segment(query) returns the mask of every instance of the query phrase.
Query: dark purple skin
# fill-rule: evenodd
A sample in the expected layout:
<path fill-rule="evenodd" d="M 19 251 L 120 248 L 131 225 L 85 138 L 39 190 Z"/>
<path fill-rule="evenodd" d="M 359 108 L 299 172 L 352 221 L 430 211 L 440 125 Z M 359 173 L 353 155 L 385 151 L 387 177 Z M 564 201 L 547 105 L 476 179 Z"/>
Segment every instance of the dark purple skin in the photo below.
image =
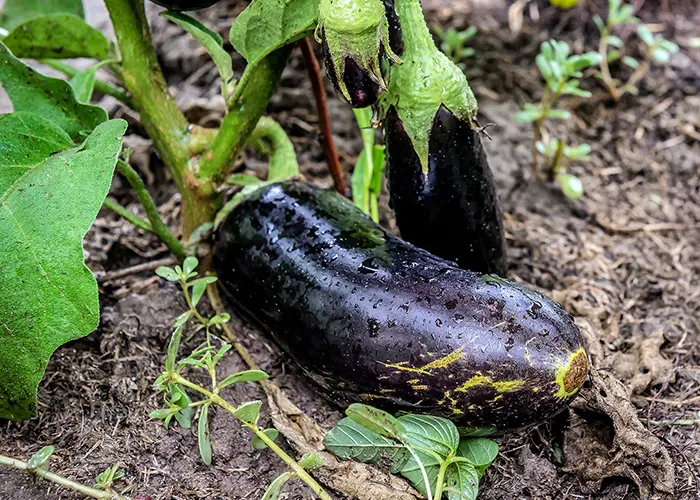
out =
<path fill-rule="evenodd" d="M 395 9 L 393 0 L 383 0 L 385 10 L 385 14 L 388 24 L 389 40 L 389 44 L 392 50 L 397 56 L 401 57 L 404 50 L 404 45 L 400 23 L 398 15 Z"/>
<path fill-rule="evenodd" d="M 520 427 L 540 422 L 564 408 L 584 381 L 587 367 L 581 336 L 570 315 L 554 302 L 523 285 L 463 270 L 384 231 L 341 195 L 295 181 L 262 187 L 233 210 L 217 233 L 213 257 L 215 271 L 233 304 L 262 326 L 274 340 L 322 389 L 322 395 L 343 406 L 358 401 L 391 411 L 401 410 L 444 416 L 468 427 L 494 426 L 498 429 Z"/>
<path fill-rule="evenodd" d="M 443 105 L 436 114 L 430 134 L 427 181 L 418 156 L 393 105 L 388 111 L 384 124 L 384 134 L 387 150 L 387 173 L 389 182 L 390 200 L 402 238 L 440 257 L 454 261 L 463 268 L 483 273 L 492 273 L 505 276 L 507 265 L 502 217 L 495 185 L 479 135 L 468 123 L 457 118 Z"/>
<path fill-rule="evenodd" d="M 379 97 L 380 91 L 380 85 L 375 81 L 370 78 L 366 71 L 360 68 L 351 56 L 346 56 L 343 74 L 343 79 L 351 99 L 350 103 L 353 108 L 362 108 L 374 105 Z M 338 82 L 339 82 L 325 36 L 325 31 L 322 31 L 322 49 L 325 69 L 338 95 L 342 96 Z"/>
<path fill-rule="evenodd" d="M 172 11 L 190 11 L 202 9 L 209 7 L 217 3 L 220 0 L 150 0 L 154 3 Z"/>

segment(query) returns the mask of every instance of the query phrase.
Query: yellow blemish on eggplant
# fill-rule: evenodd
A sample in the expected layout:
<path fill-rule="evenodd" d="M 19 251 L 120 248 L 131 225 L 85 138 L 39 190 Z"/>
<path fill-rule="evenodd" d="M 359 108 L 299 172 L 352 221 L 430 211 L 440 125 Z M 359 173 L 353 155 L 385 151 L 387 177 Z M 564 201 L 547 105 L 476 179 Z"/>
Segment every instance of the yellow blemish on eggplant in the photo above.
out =
<path fill-rule="evenodd" d="M 392 368 L 396 370 L 427 375 L 432 375 L 431 371 L 444 368 L 457 361 L 463 357 L 463 350 L 464 346 L 460 346 L 460 347 L 446 355 L 417 368 L 408 366 L 408 361 L 404 361 L 396 363 L 381 363 L 387 368 Z"/>
<path fill-rule="evenodd" d="M 429 386 L 427 385 L 412 385 L 412 389 L 415 391 L 424 391 L 429 389 Z"/>
<path fill-rule="evenodd" d="M 526 342 L 524 346 L 525 352 L 524 358 L 525 358 L 531 368 L 533 366 L 532 363 L 530 356 L 529 349 L 529 343 L 537 339 L 535 338 L 537 337 L 533 337 L 526 341 Z"/>
<path fill-rule="evenodd" d="M 512 392 L 518 389 L 524 384 L 524 380 L 520 379 L 505 381 L 494 381 L 489 377 L 479 373 L 463 383 L 462 385 L 455 390 L 458 392 L 467 392 L 470 388 L 478 386 L 489 386 L 496 390 L 498 393 Z"/>
<path fill-rule="evenodd" d="M 562 364 L 558 364 L 555 370 L 555 384 L 558 388 L 555 397 L 559 399 L 564 399 L 576 394 L 587 377 L 588 369 L 588 362 L 586 354 L 583 348 L 579 348 L 569 356 L 568 360 Z"/>

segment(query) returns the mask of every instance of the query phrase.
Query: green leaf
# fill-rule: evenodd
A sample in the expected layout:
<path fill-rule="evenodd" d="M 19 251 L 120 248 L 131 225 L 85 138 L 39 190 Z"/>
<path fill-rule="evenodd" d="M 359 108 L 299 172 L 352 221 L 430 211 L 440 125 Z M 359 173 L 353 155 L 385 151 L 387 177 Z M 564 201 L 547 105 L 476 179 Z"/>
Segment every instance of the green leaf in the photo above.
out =
<path fill-rule="evenodd" d="M 82 239 L 98 213 L 108 192 L 126 128 L 126 121 L 112 120 L 98 126 L 82 145 L 65 150 L 33 164 L 10 184 L 5 172 L 13 167 L 12 163 L 0 165 L 3 181 L 0 185 L 0 233 L 3 239 L 0 254 L 0 418 L 18 420 L 33 416 L 38 385 L 51 355 L 58 346 L 86 335 L 96 328 L 99 318 L 97 282 L 84 262 Z"/>
<path fill-rule="evenodd" d="M 240 14 L 236 18 L 230 30 L 230 40 L 236 51 L 240 53 L 250 64 L 254 64 L 276 49 L 302 38 L 312 31 L 315 25 L 318 14 L 318 8 L 319 0 L 255 0 Z"/>
<path fill-rule="evenodd" d="M 86 104 L 90 102 L 93 92 L 96 78 L 97 66 L 93 66 L 78 73 L 71 79 L 69 83 L 74 92 L 76 99 L 79 103 Z"/>
<path fill-rule="evenodd" d="M 161 266 L 156 269 L 155 273 L 159 276 L 167 280 L 172 282 L 176 282 L 180 280 L 180 276 L 171 268 L 165 266 Z"/>
<path fill-rule="evenodd" d="M 182 325 L 178 325 L 172 334 L 169 343 L 167 351 L 167 355 L 165 363 L 165 369 L 169 372 L 173 372 L 175 368 L 175 364 L 181 340 L 182 334 Z"/>
<path fill-rule="evenodd" d="M 665 50 L 660 48 L 656 48 L 652 53 L 652 57 L 655 61 L 663 64 L 667 63 L 670 59 L 671 55 L 668 51 Z"/>
<path fill-rule="evenodd" d="M 311 451 L 304 454 L 299 461 L 299 463 L 304 469 L 309 470 L 314 470 L 324 466 L 324 461 L 315 451 Z"/>
<path fill-rule="evenodd" d="M 170 408 L 161 408 L 150 412 L 148 417 L 159 420 L 163 420 L 168 416 L 173 414 L 173 410 Z"/>
<path fill-rule="evenodd" d="M 547 117 L 553 119 L 560 119 L 567 120 L 571 118 L 571 114 L 570 111 L 562 109 L 552 109 L 547 113 Z"/>
<path fill-rule="evenodd" d="M 205 465 L 211 465 L 212 457 L 212 452 L 208 419 L 208 412 L 209 404 L 204 404 L 199 417 L 198 426 L 198 446 L 201 458 Z"/>
<path fill-rule="evenodd" d="M 109 58 L 109 40 L 98 30 L 89 25 L 79 17 L 73 14 L 57 13 L 34 18 L 27 21 L 16 27 L 4 38 L 3 42 L 17 58 L 27 58 L 40 59 L 51 58 L 60 59 L 84 57 L 100 60 Z"/>
<path fill-rule="evenodd" d="M 478 494 L 479 478 L 477 471 L 474 466 L 468 463 L 459 461 L 449 465 L 446 472 L 445 481 L 446 487 L 457 491 L 448 491 L 448 500 L 475 500 Z"/>
<path fill-rule="evenodd" d="M 462 438 L 457 451 L 457 455 L 467 459 L 474 467 L 477 471 L 480 478 L 485 469 L 494 461 L 498 454 L 499 448 L 498 444 L 494 441 L 484 438 Z"/>
<path fill-rule="evenodd" d="M 577 177 L 573 175 L 567 174 L 559 174 L 557 179 L 563 192 L 568 198 L 573 199 L 577 199 L 582 197 L 584 193 L 584 189 L 581 180 Z"/>
<path fill-rule="evenodd" d="M 499 430 L 494 426 L 490 426 L 486 427 L 479 427 L 475 428 L 463 427 L 459 427 L 458 429 L 461 437 L 477 437 L 490 436 L 496 434 Z"/>
<path fill-rule="evenodd" d="M 622 53 L 618 50 L 612 50 L 607 53 L 607 61 L 610 63 L 615 61 L 619 59 Z"/>
<path fill-rule="evenodd" d="M 605 24 L 600 15 L 596 14 L 594 15 L 593 16 L 593 20 L 596 25 L 598 29 L 601 33 L 605 30 Z"/>
<path fill-rule="evenodd" d="M 260 450 L 267 448 L 267 444 L 260 438 L 256 435 L 253 435 L 252 441 L 252 445 L 253 449 Z M 263 432 L 270 440 L 275 441 L 280 433 L 277 430 L 272 428 L 267 428 Z"/>
<path fill-rule="evenodd" d="M 72 14 L 84 19 L 84 12 L 83 5 L 81 0 L 6 0 L 4 6 L 0 12 L 0 26 L 9 31 L 28 20 L 37 17 L 55 13 L 65 13 Z"/>
<path fill-rule="evenodd" d="M 385 164 L 385 145 L 375 145 L 373 149 L 373 170 L 369 190 L 376 195 L 380 194 L 381 190 L 381 184 L 382 174 Z"/>
<path fill-rule="evenodd" d="M 214 325 L 226 323 L 230 320 L 230 315 L 227 313 L 220 313 L 215 315 L 208 320 L 208 324 L 210 325 Z"/>
<path fill-rule="evenodd" d="M 517 113 L 515 117 L 515 121 L 519 123 L 529 123 L 535 121 L 541 117 L 542 111 L 539 106 L 536 106 L 530 103 L 526 103 L 524 107 L 521 111 Z"/>
<path fill-rule="evenodd" d="M 218 388 L 221 389 L 236 383 L 249 382 L 256 382 L 269 379 L 269 375 L 265 372 L 260 370 L 247 370 L 232 374 L 227 377 L 218 384 Z"/>
<path fill-rule="evenodd" d="M 623 46 L 623 40 L 618 37 L 613 35 L 609 35 L 607 38 L 607 44 L 613 47 L 619 48 Z"/>
<path fill-rule="evenodd" d="M 263 182 L 262 180 L 255 176 L 244 174 L 232 174 L 226 182 L 231 185 L 240 185 L 238 186 L 254 185 Z"/>
<path fill-rule="evenodd" d="M 647 46 L 653 45 L 654 41 L 654 37 L 648 27 L 644 24 L 640 24 L 637 29 L 637 33 L 640 38 Z"/>
<path fill-rule="evenodd" d="M 225 343 L 219 350 L 216 355 L 212 358 L 212 363 L 214 364 L 218 363 L 227 352 L 233 347 L 232 344 L 229 344 Z"/>
<path fill-rule="evenodd" d="M 199 278 L 190 282 L 189 283 L 190 286 L 200 285 L 200 284 L 205 286 L 211 284 L 215 283 L 217 281 L 217 277 L 215 276 L 205 276 L 201 278 Z"/>
<path fill-rule="evenodd" d="M 63 80 L 44 76 L 24 64 L 12 55 L 4 44 L 0 43 L 0 82 L 11 101 L 15 112 L 30 111 L 59 126 L 70 136 L 73 141 L 81 141 L 99 124 L 107 120 L 107 114 L 103 109 L 96 106 L 84 105 L 76 101 L 70 85 Z"/>
<path fill-rule="evenodd" d="M 228 100 L 228 83 L 233 79 L 233 75 L 232 61 L 230 56 L 223 48 L 223 40 L 219 34 L 211 30 L 198 21 L 183 12 L 172 11 L 168 10 L 160 14 L 180 26 L 202 45 L 214 62 L 217 67 L 221 77 L 222 83 L 222 94 L 227 102 Z"/>
<path fill-rule="evenodd" d="M 197 306 L 198 303 L 206 290 L 206 284 L 200 282 L 192 285 L 192 297 L 191 299 L 194 306 Z"/>
<path fill-rule="evenodd" d="M 274 479 L 265 492 L 261 500 L 278 500 L 281 494 L 283 488 L 285 484 L 290 478 L 294 477 L 294 474 L 291 472 L 284 472 Z"/>
<path fill-rule="evenodd" d="M 371 431 L 386 437 L 398 439 L 403 435 L 404 429 L 397 419 L 390 414 L 382 410 L 366 405 L 358 403 L 353 403 L 347 408 L 345 413 L 350 419 Z"/>
<path fill-rule="evenodd" d="M 175 321 L 174 324 L 175 327 L 180 327 L 184 325 L 190 318 L 192 314 L 192 310 L 187 310 L 178 316 Z"/>
<path fill-rule="evenodd" d="M 259 418 L 259 414 L 262 403 L 261 401 L 253 401 L 241 404 L 234 413 L 234 417 L 235 416 L 244 422 L 251 424 L 255 424 Z"/>
<path fill-rule="evenodd" d="M 399 416 L 398 421 L 404 426 L 405 436 L 411 446 L 417 446 L 434 451 L 446 458 L 451 453 L 456 451 L 459 445 L 459 434 L 457 428 L 450 420 L 440 417 L 425 415 L 416 415 L 411 414 Z"/>
<path fill-rule="evenodd" d="M 325 436 L 323 442 L 324 446 L 341 460 L 353 459 L 359 462 L 375 464 L 379 462 L 389 463 L 393 472 L 399 471 L 406 462 L 408 455 L 408 451 L 404 445 L 373 432 L 348 418 L 343 418 Z"/>
<path fill-rule="evenodd" d="M 36 114 L 27 112 L 9 114 L 0 115 L 0 190 L 4 189 L 34 165 L 41 162 L 52 154 L 74 145 L 71 139 L 60 127 Z"/>
<path fill-rule="evenodd" d="M 418 464 L 413 456 L 409 456 L 408 460 L 400 471 L 400 474 L 410 481 L 414 486 L 422 495 L 426 496 L 427 492 L 424 479 Z M 426 472 L 431 491 L 435 491 L 440 465 L 436 457 L 417 450 L 416 455 L 422 464 Z"/>
<path fill-rule="evenodd" d="M 186 257 L 183 263 L 183 270 L 185 274 L 189 274 L 195 270 L 199 263 L 198 259 L 196 257 L 192 256 L 187 256 L 189 257 Z"/>
<path fill-rule="evenodd" d="M 38 451 L 33 454 L 27 463 L 29 470 L 37 469 L 45 465 L 54 451 L 54 446 L 45 446 Z"/>

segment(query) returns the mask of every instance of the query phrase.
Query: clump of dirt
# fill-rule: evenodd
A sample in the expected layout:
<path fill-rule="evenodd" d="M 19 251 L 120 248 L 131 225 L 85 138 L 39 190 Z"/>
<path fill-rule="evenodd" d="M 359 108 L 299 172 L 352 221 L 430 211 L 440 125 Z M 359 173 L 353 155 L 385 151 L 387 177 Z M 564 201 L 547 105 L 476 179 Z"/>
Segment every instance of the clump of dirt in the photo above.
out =
<path fill-rule="evenodd" d="M 459 29 L 476 22 L 481 32 L 472 40 L 478 56 L 467 60 L 466 71 L 480 101 L 481 122 L 495 122 L 485 143 L 501 194 L 508 240 L 511 278 L 531 284 L 560 302 L 575 315 L 586 338 L 595 373 L 571 411 L 531 431 L 498 437 L 502 452 L 482 480 L 480 499 L 594 497 L 604 499 L 658 496 L 685 500 L 698 496 L 699 425 L 674 425 L 679 421 L 693 421 L 700 410 L 700 339 L 698 334 L 700 238 L 700 94 L 700 51 L 689 40 L 699 36 L 700 15 L 691 2 L 646 3 L 640 15 L 682 46 L 668 66 L 656 67 L 641 83 L 639 96 L 628 96 L 617 106 L 607 100 L 593 78 L 584 84 L 597 94 L 590 104 L 578 106 L 576 121 L 548 125 L 548 134 L 593 145 L 592 161 L 570 167 L 582 179 L 587 194 L 579 201 L 568 200 L 557 190 L 533 179 L 529 172 L 531 130 L 512 121 L 521 104 L 537 100 L 543 87 L 534 60 L 540 42 L 550 37 L 568 40 L 576 50 L 593 49 L 597 40 L 591 14 L 604 12 L 604 1 L 587 2 L 565 13 L 551 8 L 544 2 L 515 2 L 520 11 L 501 1 L 485 8 L 482 2 L 432 2 L 434 19 Z M 163 403 L 150 386 L 161 371 L 172 319 L 185 309 L 178 290 L 152 275 L 152 271 L 104 281 L 108 273 L 169 256 L 164 247 L 152 237 L 105 212 L 86 238 L 88 263 L 101 277 L 102 320 L 98 331 L 56 351 L 40 389 L 38 417 L 24 423 L 7 423 L 0 444 L 0 453 L 25 458 L 44 445 L 53 444 L 58 449 L 51 468 L 71 478 L 88 483 L 101 471 L 118 461 L 133 492 L 158 498 L 260 498 L 268 483 L 286 468 L 272 452 L 252 450 L 249 434 L 224 412 L 214 412 L 211 424 L 215 462 L 209 468 L 200 462 L 195 433 L 147 419 L 148 413 Z M 153 17 L 153 32 L 169 82 L 190 119 L 204 126 L 215 126 L 223 115 L 215 67 L 189 37 L 161 18 Z M 319 143 L 317 119 L 304 64 L 296 53 L 268 110 L 290 134 L 306 176 L 325 187 L 332 185 Z M 231 324 L 256 361 L 297 407 L 321 429 L 329 429 L 342 415 L 316 393 L 306 378 L 249 321 L 234 315 Z M 135 150 L 131 157 L 156 196 L 167 222 L 176 230 L 181 201 L 134 116 L 108 99 L 102 103 L 131 124 L 127 141 Z M 335 97 L 328 85 L 333 130 L 343 166 L 349 172 L 362 148 L 350 108 Z M 15 471 L 0 469 L 0 497 L 14 500 L 80 497 Z M 280 399 L 263 406 L 293 413 L 286 418 L 263 411 L 263 424 L 279 426 L 290 439 L 280 443 L 290 454 L 304 449 L 316 431 Z M 220 4 L 198 15 L 225 36 L 230 14 L 242 8 Z M 247 384 L 229 387 L 224 395 L 233 401 L 268 400 L 259 385 Z M 111 194 L 137 212 L 141 209 L 131 191 L 117 177 Z M 264 172 L 264 160 L 248 151 L 237 166 L 248 173 Z M 348 491 L 340 482 L 351 465 L 336 463 L 325 484 Z M 289 498 L 312 498 L 306 486 L 294 480 L 287 489 Z M 246 368 L 234 354 L 221 365 L 221 375 Z M 368 492 L 380 478 L 361 476 Z M 383 220 L 392 222 L 383 196 Z M 237 57 L 233 66 L 239 73 L 244 63 Z M 406 488 L 399 480 L 391 487 Z"/>

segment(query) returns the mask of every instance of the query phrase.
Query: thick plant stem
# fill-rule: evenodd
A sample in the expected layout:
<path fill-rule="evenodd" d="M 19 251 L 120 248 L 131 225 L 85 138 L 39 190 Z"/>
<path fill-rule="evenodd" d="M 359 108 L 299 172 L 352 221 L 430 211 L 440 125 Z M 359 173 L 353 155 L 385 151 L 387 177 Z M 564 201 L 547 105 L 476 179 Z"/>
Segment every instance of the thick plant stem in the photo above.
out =
<path fill-rule="evenodd" d="M 217 185 L 224 181 L 234 162 L 247 142 L 250 134 L 254 129 L 265 110 L 271 97 L 277 86 L 282 72 L 290 55 L 292 46 L 285 46 L 270 54 L 253 66 L 248 66 L 237 86 L 229 109 L 212 144 L 202 156 L 198 166 L 194 169 L 198 171 L 197 178 L 201 182 L 212 182 Z"/>
<path fill-rule="evenodd" d="M 113 97 L 125 104 L 133 109 L 138 110 L 135 103 L 127 92 L 106 82 L 96 79 L 94 88 L 99 92 Z M 73 78 L 79 71 L 79 70 L 70 65 L 57 60 L 49 59 L 39 61 L 61 72 L 67 76 Z"/>
<path fill-rule="evenodd" d="M 116 167 L 119 172 L 123 175 L 135 191 L 149 219 L 151 228 L 147 229 L 157 236 L 180 261 L 185 258 L 185 250 L 183 245 L 168 228 L 162 220 L 155 203 L 143 181 L 136 171 L 126 162 L 119 160 Z"/>
<path fill-rule="evenodd" d="M 302 39 L 298 42 L 305 62 L 311 83 L 315 98 L 318 118 L 322 136 L 321 140 L 324 153 L 334 184 L 336 191 L 343 195 L 347 195 L 347 188 L 345 180 L 335 147 L 330 123 L 330 119 L 327 104 L 327 98 L 319 65 L 314 53 L 308 37 Z"/>
<path fill-rule="evenodd" d="M 30 473 L 38 476 L 92 498 L 112 500 L 129 500 L 128 497 L 109 491 L 100 490 L 78 483 L 46 470 L 40 468 L 30 469 L 28 464 L 23 461 L 0 455 L 0 465 L 4 465 L 16 468 L 16 469 L 25 470 Z"/>
<path fill-rule="evenodd" d="M 105 207 L 119 215 L 135 226 L 141 229 L 150 232 L 154 231 L 151 224 L 127 209 L 114 200 L 107 198 L 103 204 Z"/>
<path fill-rule="evenodd" d="M 240 422 L 249 429 L 261 440 L 291 468 L 301 480 L 305 482 L 320 499 L 324 500 L 332 500 L 319 483 L 291 457 L 263 432 L 259 428 L 256 424 L 244 421 L 239 419 Z M 220 407 L 235 417 L 237 408 L 224 399 L 216 393 L 208 390 L 188 380 L 176 373 L 172 373 L 169 378 L 175 383 L 181 385 L 199 393 L 206 397 L 214 404 Z"/>
<path fill-rule="evenodd" d="M 395 4 L 397 13 L 400 19 L 406 57 L 410 57 L 411 54 L 420 54 L 436 50 L 435 44 L 426 22 L 424 16 L 420 0 L 396 0 Z"/>
<path fill-rule="evenodd" d="M 221 197 L 210 183 L 198 182 L 188 167 L 190 156 L 188 146 L 188 122 L 170 95 L 154 49 L 144 9 L 143 0 L 105 0 L 116 35 L 121 58 L 121 74 L 125 86 L 132 96 L 140 113 L 141 119 L 160 157 L 170 170 L 183 200 L 184 209 L 183 232 L 185 239 L 203 223 L 212 220 L 221 203 Z"/>

